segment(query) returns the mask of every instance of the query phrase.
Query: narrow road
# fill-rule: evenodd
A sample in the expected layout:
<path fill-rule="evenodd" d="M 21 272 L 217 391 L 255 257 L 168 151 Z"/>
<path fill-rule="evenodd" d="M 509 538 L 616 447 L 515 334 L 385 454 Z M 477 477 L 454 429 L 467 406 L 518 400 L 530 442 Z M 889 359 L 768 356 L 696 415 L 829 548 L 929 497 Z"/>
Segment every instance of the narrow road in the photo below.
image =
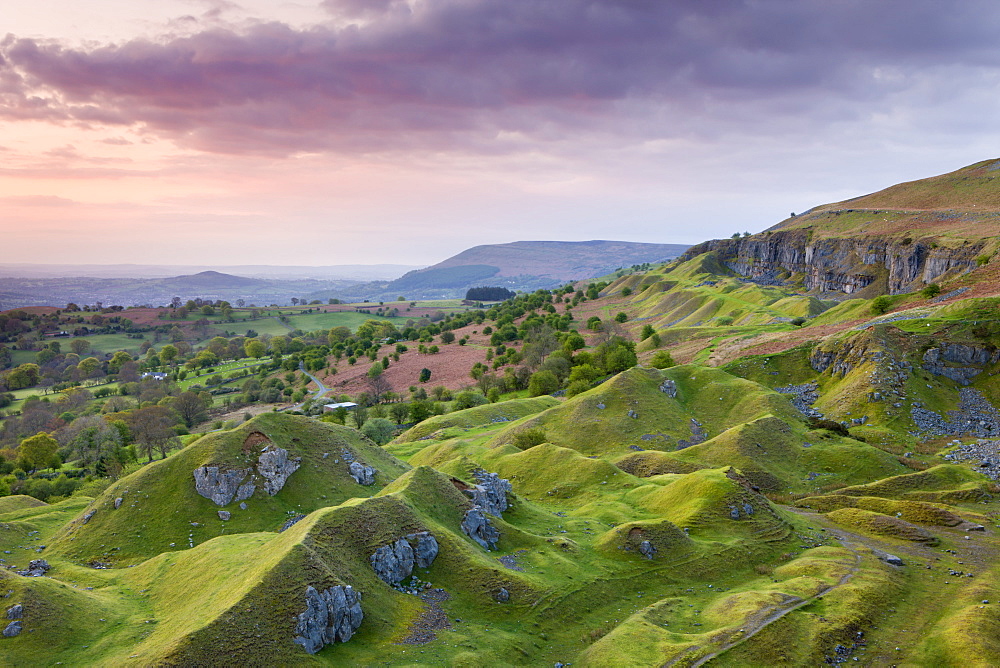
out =
<path fill-rule="evenodd" d="M 315 394 L 311 398 L 311 400 L 315 401 L 320 399 L 333 389 L 332 388 L 326 387 L 319 378 L 315 377 L 305 369 L 304 365 L 301 361 L 299 365 L 299 370 L 313 381 L 317 385 L 318 389 Z M 282 410 L 299 410 L 304 405 L 305 401 L 289 407 Z"/>

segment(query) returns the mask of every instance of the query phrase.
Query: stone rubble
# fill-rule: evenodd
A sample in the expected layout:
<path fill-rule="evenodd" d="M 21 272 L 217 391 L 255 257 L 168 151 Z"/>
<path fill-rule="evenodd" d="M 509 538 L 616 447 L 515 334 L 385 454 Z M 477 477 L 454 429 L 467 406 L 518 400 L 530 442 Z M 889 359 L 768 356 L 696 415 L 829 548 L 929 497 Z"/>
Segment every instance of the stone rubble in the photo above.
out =
<path fill-rule="evenodd" d="M 960 388 L 958 391 L 960 399 L 958 409 L 949 411 L 946 418 L 916 402 L 911 408 L 911 416 L 916 427 L 910 434 L 917 437 L 926 438 L 937 436 L 966 435 L 982 438 L 987 438 L 1000 436 L 1000 412 L 977 390 L 970 388 Z"/>
<path fill-rule="evenodd" d="M 823 418 L 823 414 L 811 407 L 820 398 L 817 391 L 818 385 L 817 381 L 809 383 L 794 385 L 790 385 L 774 388 L 774 391 L 784 394 L 789 394 L 793 395 L 790 401 L 795 408 L 808 417 Z"/>

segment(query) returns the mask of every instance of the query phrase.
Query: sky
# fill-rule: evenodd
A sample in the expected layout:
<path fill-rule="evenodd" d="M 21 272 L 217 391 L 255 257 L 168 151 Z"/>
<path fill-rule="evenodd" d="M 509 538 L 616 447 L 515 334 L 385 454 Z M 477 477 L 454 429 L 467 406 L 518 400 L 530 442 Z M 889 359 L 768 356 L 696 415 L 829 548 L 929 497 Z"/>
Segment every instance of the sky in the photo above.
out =
<path fill-rule="evenodd" d="M 0 262 L 328 265 L 374 263 L 432 264 L 473 245 L 524 240 L 616 240 L 691 244 L 744 231 L 757 232 L 808 208 L 1000 156 L 1000 4 L 992 0 L 483 0 L 87 0 L 3 0 L 0 46 Z"/>

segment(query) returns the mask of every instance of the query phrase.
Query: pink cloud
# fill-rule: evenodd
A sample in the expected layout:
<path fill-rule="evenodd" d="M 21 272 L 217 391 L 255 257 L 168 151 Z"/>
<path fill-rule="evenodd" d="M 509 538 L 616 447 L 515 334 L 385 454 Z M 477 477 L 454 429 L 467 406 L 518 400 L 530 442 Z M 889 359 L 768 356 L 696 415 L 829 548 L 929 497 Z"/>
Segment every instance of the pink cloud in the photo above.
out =
<path fill-rule="evenodd" d="M 735 119 L 762 118 L 761 131 L 783 132 L 788 118 L 859 113 L 857 104 L 877 108 L 895 89 L 870 77 L 874 67 L 898 68 L 905 77 L 927 76 L 928 66 L 958 65 L 971 80 L 982 67 L 996 68 L 1000 62 L 994 38 L 1000 19 L 995 3 L 971 0 L 943 12 L 934 0 L 818 2 L 707 2 L 700 0 L 642 3 L 619 0 L 508 0 L 503 2 L 442 0 L 411 5 L 395 0 L 324 0 L 331 15 L 362 22 L 295 29 L 279 22 L 259 23 L 244 29 L 214 27 L 186 36 L 135 40 L 85 49 L 39 40 L 9 37 L 0 42 L 0 115 L 9 119 L 30 118 L 139 128 L 201 150 L 225 153 L 323 151 L 359 152 L 423 149 L 483 152 L 510 150 L 494 138 L 500 133 L 520 133 L 529 141 L 559 141 L 592 132 L 660 138 L 716 129 Z M 795 110 L 784 102 L 795 95 Z"/>

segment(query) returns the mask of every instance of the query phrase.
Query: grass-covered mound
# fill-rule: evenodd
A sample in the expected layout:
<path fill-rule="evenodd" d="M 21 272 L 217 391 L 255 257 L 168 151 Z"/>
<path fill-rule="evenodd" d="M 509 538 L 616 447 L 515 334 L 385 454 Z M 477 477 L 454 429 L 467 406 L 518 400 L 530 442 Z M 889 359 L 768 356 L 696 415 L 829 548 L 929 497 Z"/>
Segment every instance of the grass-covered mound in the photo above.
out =
<path fill-rule="evenodd" d="M 262 531 L 278 531 L 289 519 L 351 498 L 370 496 L 409 468 L 360 435 L 356 430 L 299 416 L 271 413 L 262 415 L 230 431 L 209 434 L 170 457 L 143 468 L 111 485 L 85 512 L 97 511 L 84 523 L 84 512 L 53 539 L 50 553 L 81 563 L 100 562 L 118 566 L 133 564 L 160 553 L 185 548 L 217 536 Z M 288 450 L 289 456 L 301 458 L 300 465 L 275 496 L 270 496 L 259 486 L 243 511 L 235 501 L 222 508 L 195 491 L 194 469 L 212 465 L 240 470 L 254 466 L 262 448 L 269 444 Z M 378 471 L 373 486 L 361 486 L 350 475 L 344 451 Z M 230 520 L 222 520 L 217 512 L 224 509 L 232 514 Z M 113 506 L 118 498 L 123 499 L 118 510 Z"/>
<path fill-rule="evenodd" d="M 442 430 L 453 428 L 470 429 L 500 423 L 511 422 L 527 416 L 536 414 L 559 404 L 558 400 L 549 396 L 515 399 L 496 403 L 483 405 L 429 418 L 419 423 L 402 434 L 393 442 L 398 443 L 406 443 L 425 439 Z"/>
<path fill-rule="evenodd" d="M 690 443 L 716 435 L 731 427 L 769 415 L 788 420 L 799 420 L 800 416 L 784 397 L 758 384 L 731 375 L 720 370 L 686 365 L 664 371 L 637 367 L 621 373 L 601 385 L 505 430 L 492 440 L 493 445 L 510 444 L 530 448 L 517 436 L 529 430 L 540 430 L 545 441 L 589 455 L 620 457 L 640 449 L 671 451 Z"/>
<path fill-rule="evenodd" d="M 846 496 L 869 497 L 937 502 L 943 503 L 976 501 L 989 495 L 989 482 L 983 475 L 958 465 L 939 465 L 923 471 L 890 477 L 872 483 L 847 487 L 837 490 L 837 494 Z"/>
<path fill-rule="evenodd" d="M 12 495 L 5 497 L 0 497 L 0 516 L 9 512 L 30 508 L 43 507 L 49 505 L 33 497 L 24 495 Z"/>
<path fill-rule="evenodd" d="M 839 525 L 859 531 L 898 539 L 937 545 L 938 540 L 932 533 L 923 528 L 896 517 L 857 508 L 843 508 L 827 513 L 827 517 Z"/>
<path fill-rule="evenodd" d="M 735 466 L 754 484 L 764 490 L 800 492 L 824 487 L 848 485 L 901 473 L 906 470 L 895 457 L 865 443 L 823 430 L 809 430 L 798 421 L 790 423 L 774 417 L 764 417 L 729 429 L 704 443 L 672 453 L 671 457 L 694 466 Z"/>
<path fill-rule="evenodd" d="M 898 517 L 908 522 L 936 526 L 955 526 L 962 523 L 964 519 L 955 513 L 931 504 L 919 501 L 904 501 L 874 497 L 861 497 L 836 494 L 808 497 L 797 502 L 796 506 L 814 509 L 820 512 L 828 512 L 843 508 L 856 508 Z"/>

